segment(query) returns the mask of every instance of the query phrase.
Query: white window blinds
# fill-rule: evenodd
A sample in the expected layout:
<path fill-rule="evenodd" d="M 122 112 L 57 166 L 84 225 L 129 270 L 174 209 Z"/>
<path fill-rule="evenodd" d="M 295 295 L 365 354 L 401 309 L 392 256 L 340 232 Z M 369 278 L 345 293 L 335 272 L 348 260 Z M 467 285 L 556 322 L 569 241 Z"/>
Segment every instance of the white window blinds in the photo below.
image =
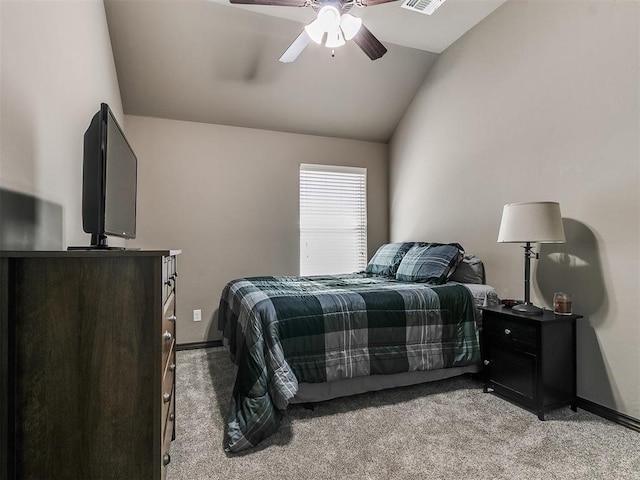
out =
<path fill-rule="evenodd" d="M 366 168 L 345 167 L 305 164 L 301 164 L 300 169 L 300 275 L 314 275 L 348 273 L 362 271 L 366 268 L 367 258 Z"/>

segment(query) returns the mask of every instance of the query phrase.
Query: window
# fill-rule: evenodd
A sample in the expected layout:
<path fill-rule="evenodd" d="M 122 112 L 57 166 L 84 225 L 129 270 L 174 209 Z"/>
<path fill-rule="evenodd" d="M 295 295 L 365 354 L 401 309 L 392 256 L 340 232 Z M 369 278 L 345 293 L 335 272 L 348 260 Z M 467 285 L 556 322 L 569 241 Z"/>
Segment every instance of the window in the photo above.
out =
<path fill-rule="evenodd" d="M 348 273 L 362 271 L 366 268 L 367 258 L 366 168 L 345 167 L 305 164 L 301 164 L 300 169 L 300 275 L 314 275 Z"/>

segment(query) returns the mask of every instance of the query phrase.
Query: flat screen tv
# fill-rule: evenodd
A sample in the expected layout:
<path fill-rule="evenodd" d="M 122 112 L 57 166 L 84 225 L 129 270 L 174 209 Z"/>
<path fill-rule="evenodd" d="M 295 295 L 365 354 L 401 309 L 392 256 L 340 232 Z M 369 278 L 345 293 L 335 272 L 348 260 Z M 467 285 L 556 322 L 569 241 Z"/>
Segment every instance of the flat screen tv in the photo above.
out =
<path fill-rule="evenodd" d="M 91 245 L 84 248 L 97 249 L 109 249 L 107 237 L 112 236 L 128 239 L 136 238 L 137 158 L 107 103 L 102 103 L 100 109 L 93 117 L 84 135 L 82 206 L 83 230 L 91 236 Z"/>

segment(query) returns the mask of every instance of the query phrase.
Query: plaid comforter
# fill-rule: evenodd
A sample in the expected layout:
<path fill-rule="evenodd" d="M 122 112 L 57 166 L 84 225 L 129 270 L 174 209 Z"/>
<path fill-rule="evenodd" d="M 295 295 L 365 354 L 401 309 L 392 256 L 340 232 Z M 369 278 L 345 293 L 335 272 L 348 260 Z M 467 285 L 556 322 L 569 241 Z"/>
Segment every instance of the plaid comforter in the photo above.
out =
<path fill-rule="evenodd" d="M 397 281 L 365 274 L 352 274 L 340 276 L 294 277 L 257 277 L 234 280 L 224 287 L 219 308 L 219 326 L 229 347 L 231 358 L 238 367 L 225 443 L 227 450 L 235 452 L 254 446 L 278 428 L 280 414 L 297 391 L 299 382 L 323 382 L 366 375 L 383 374 L 461 366 L 479 363 L 480 355 L 473 300 L 467 288 L 459 284 L 435 286 Z"/>

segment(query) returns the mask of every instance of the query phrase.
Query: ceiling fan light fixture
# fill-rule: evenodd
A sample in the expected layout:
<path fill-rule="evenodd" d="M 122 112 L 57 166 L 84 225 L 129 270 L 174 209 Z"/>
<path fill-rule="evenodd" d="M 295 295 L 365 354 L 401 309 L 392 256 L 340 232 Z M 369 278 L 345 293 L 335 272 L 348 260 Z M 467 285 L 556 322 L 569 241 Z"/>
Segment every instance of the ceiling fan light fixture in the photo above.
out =
<path fill-rule="evenodd" d="M 329 33 L 327 39 L 325 46 L 328 48 L 336 48 L 345 45 L 345 39 L 340 28 L 334 31 Z"/>
<path fill-rule="evenodd" d="M 340 25 L 345 40 L 348 41 L 352 39 L 359 31 L 362 25 L 362 19 L 348 14 L 343 14 L 341 18 Z"/>
<path fill-rule="evenodd" d="M 311 39 L 317 44 L 321 44 L 325 33 L 329 33 L 329 35 L 340 28 L 340 14 L 338 10 L 335 6 L 329 5 L 321 8 L 315 20 L 304 28 Z"/>
<path fill-rule="evenodd" d="M 302 51 L 312 42 L 332 49 L 332 56 L 335 56 L 335 48 L 342 46 L 351 40 L 372 60 L 377 60 L 387 53 L 387 49 L 365 26 L 362 19 L 346 13 L 354 6 L 363 7 L 396 1 L 394 0 L 228 0 L 234 4 L 270 5 L 288 7 L 311 7 L 317 13 L 316 19 L 310 22 L 281 56 L 279 60 L 284 63 L 290 63 L 296 60 Z M 406 2 L 436 2 L 441 3 L 446 0 L 403 0 Z"/>

